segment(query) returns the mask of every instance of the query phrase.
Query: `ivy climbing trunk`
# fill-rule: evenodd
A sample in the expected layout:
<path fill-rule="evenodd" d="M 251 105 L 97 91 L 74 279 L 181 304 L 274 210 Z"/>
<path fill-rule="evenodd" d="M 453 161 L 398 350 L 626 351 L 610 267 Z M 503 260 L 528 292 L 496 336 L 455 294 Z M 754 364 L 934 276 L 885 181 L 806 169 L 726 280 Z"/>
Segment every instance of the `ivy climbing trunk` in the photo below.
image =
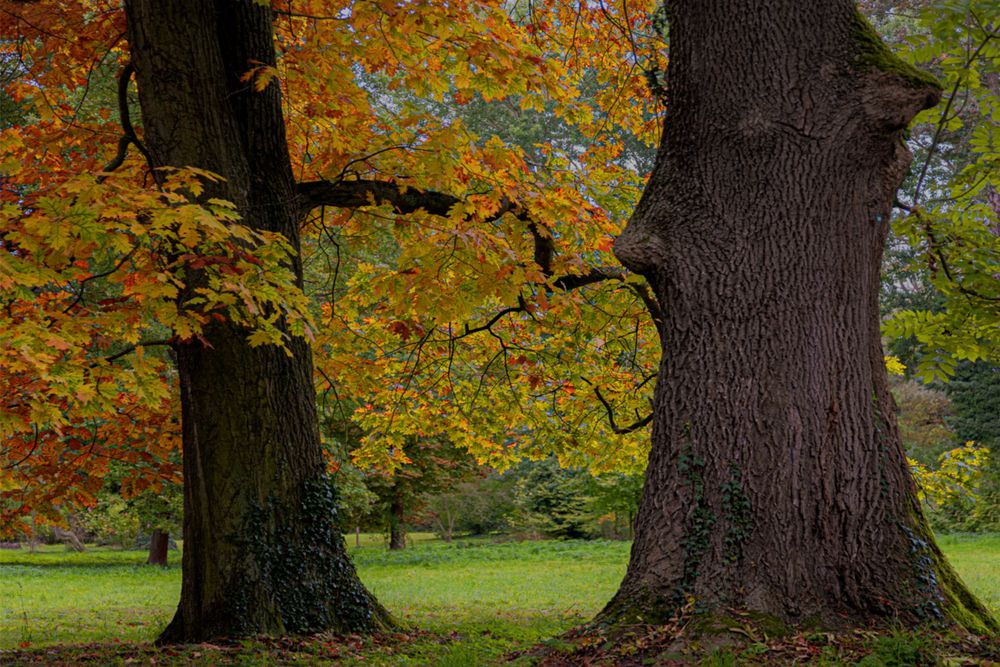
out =
<path fill-rule="evenodd" d="M 382 627 L 390 621 L 386 613 L 361 585 L 348 558 L 335 511 L 335 496 L 325 471 L 317 424 L 310 349 L 304 340 L 292 337 L 288 353 L 273 346 L 250 347 L 246 331 L 230 323 L 216 323 L 206 328 L 203 341 L 183 341 L 175 344 L 181 389 L 185 503 L 182 593 L 177 613 L 161 637 L 162 642 L 201 641 L 212 637 L 325 630 L 364 631 Z M 296 193 L 287 149 L 279 88 L 275 83 L 258 92 L 239 78 L 253 66 L 275 65 L 271 9 L 251 0 L 126 0 L 127 34 L 139 91 L 145 141 L 156 165 L 199 167 L 224 177 L 205 194 L 233 201 L 247 226 L 284 234 L 296 249 L 299 244 Z"/>
<path fill-rule="evenodd" d="M 660 620 L 689 603 L 712 614 L 740 608 L 796 625 L 842 626 L 889 618 L 912 624 L 943 618 L 972 629 L 996 629 L 996 623 L 946 564 L 921 513 L 898 434 L 880 340 L 878 299 L 881 261 L 894 194 L 911 159 L 903 140 L 906 126 L 920 110 L 936 105 L 941 91 L 934 80 L 893 57 L 850 1 L 669 0 L 668 112 L 658 160 L 644 194 L 614 251 L 625 265 L 647 277 L 664 309 L 663 356 L 655 396 L 652 448 L 629 566 L 620 590 L 602 613 L 604 620 Z"/>

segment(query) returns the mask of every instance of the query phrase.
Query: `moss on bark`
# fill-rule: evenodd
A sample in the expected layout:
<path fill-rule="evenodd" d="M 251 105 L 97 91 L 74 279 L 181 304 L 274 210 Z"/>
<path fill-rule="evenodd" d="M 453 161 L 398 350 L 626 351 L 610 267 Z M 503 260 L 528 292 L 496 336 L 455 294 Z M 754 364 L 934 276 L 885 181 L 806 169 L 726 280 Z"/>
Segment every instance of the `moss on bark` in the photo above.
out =
<path fill-rule="evenodd" d="M 893 53 L 886 45 L 880 36 L 861 11 L 856 9 L 851 26 L 851 52 L 854 65 L 860 69 L 872 69 L 894 75 L 915 88 L 923 88 L 928 86 L 941 90 L 942 86 L 934 76 L 904 61 Z"/>

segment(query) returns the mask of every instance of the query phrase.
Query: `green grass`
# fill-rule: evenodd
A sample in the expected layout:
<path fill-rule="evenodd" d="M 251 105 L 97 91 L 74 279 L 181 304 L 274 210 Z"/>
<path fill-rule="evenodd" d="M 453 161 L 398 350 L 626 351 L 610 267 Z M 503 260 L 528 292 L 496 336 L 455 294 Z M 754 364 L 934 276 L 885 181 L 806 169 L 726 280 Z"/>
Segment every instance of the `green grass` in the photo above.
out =
<path fill-rule="evenodd" d="M 1000 534 L 985 535 L 963 534 L 940 536 L 937 542 L 962 579 L 996 615 L 1000 617 Z"/>
<path fill-rule="evenodd" d="M 414 546 L 402 553 L 385 550 L 381 535 L 362 535 L 362 548 L 354 548 L 354 535 L 347 536 L 352 557 L 364 582 L 402 623 L 442 634 L 461 633 L 462 642 L 416 646 L 414 656 L 395 656 L 390 664 L 469 664 L 470 653 L 481 657 L 498 656 L 514 647 L 531 645 L 590 618 L 612 594 L 624 573 L 629 544 L 618 542 L 495 542 L 491 540 L 459 540 L 448 544 L 418 533 L 411 536 Z M 151 640 L 168 621 L 176 603 L 180 586 L 179 554 L 172 552 L 169 569 L 144 566 L 145 552 L 93 549 L 81 554 L 67 552 L 61 547 L 44 547 L 34 554 L 25 550 L 0 550 L 0 649 L 66 643 Z"/>
<path fill-rule="evenodd" d="M 179 595 L 180 572 L 177 566 L 167 569 L 145 566 L 145 553 L 93 549 L 83 553 L 68 553 L 61 547 L 45 547 L 35 554 L 24 550 L 0 550 L 0 648 L 8 648 L 24 643 L 35 645 L 119 639 L 150 639 L 168 622 Z"/>
<path fill-rule="evenodd" d="M 353 552 L 360 576 L 372 592 L 402 621 L 437 633 L 460 632 L 465 640 L 434 654 L 434 664 L 472 665 L 486 657 L 498 657 L 512 648 L 534 644 L 591 618 L 613 594 L 624 573 L 629 545 L 621 542 L 530 542 L 493 544 L 481 541 L 463 541 L 450 544 L 428 543 L 410 551 L 396 552 L 363 549 Z M 428 654 L 415 655 L 413 663 L 400 659 L 390 664 L 427 664 Z"/>
<path fill-rule="evenodd" d="M 364 664 L 407 665 L 481 665 L 510 651 L 536 644 L 592 617 L 613 594 L 625 570 L 629 545 L 621 542 L 496 542 L 488 540 L 462 540 L 447 544 L 415 533 L 412 548 L 402 552 L 387 552 L 380 535 L 363 535 L 362 548 L 353 548 L 354 535 L 347 536 L 361 579 L 404 624 L 433 632 L 432 637 L 405 642 L 394 650 L 383 646 L 360 649 Z M 33 554 L 25 550 L 0 550 L 0 649 L 70 643 L 150 641 L 167 622 L 176 604 L 180 585 L 179 554 L 172 552 L 170 569 L 144 566 L 145 553 L 94 548 L 83 554 L 68 553 L 60 547 L 46 547 Z M 941 546 L 964 580 L 994 611 L 1000 613 L 1000 535 L 986 536 L 943 536 Z"/>

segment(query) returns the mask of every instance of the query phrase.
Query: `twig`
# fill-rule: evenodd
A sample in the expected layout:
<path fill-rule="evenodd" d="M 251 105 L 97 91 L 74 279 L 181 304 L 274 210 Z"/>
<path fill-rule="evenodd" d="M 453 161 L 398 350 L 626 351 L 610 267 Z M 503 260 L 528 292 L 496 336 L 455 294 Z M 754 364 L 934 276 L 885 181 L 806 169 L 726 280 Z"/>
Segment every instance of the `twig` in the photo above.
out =
<path fill-rule="evenodd" d="M 628 434 L 643 428 L 653 421 L 653 412 L 627 426 L 619 427 L 616 422 L 613 408 L 605 398 L 598 387 L 585 377 L 581 377 L 582 380 L 593 387 L 595 395 L 604 407 L 607 414 L 609 424 L 613 432 L 620 435 Z"/>

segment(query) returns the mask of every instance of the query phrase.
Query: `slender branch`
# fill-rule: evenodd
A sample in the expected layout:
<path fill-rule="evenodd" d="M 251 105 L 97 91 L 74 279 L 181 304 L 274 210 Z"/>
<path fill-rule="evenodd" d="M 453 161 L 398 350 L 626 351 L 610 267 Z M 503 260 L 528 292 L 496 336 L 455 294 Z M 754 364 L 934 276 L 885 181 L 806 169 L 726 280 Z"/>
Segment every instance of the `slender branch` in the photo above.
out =
<path fill-rule="evenodd" d="M 653 412 L 627 426 L 619 427 L 615 419 L 613 408 L 603 395 L 598 387 L 585 377 L 581 377 L 582 380 L 594 388 L 594 393 L 605 409 L 608 419 L 609 424 L 613 432 L 620 435 L 624 435 L 632 433 L 643 428 L 653 421 Z"/>
<path fill-rule="evenodd" d="M 120 270 L 124 265 L 135 253 L 138 248 L 134 246 L 125 256 L 110 269 L 106 271 L 88 276 L 79 281 L 78 286 L 78 291 L 75 298 L 63 311 L 64 314 L 68 313 L 83 301 L 86 285 L 90 281 L 110 276 Z"/>
<path fill-rule="evenodd" d="M 918 203 L 922 188 L 933 156 L 939 144 L 946 124 L 949 119 L 949 113 L 958 91 L 964 80 L 964 76 L 959 76 L 956 80 L 944 109 L 941 114 L 926 157 L 921 169 L 914 192 L 913 199 L 914 206 Z M 990 32 L 971 56 L 966 60 L 965 67 L 969 68 L 990 41 L 997 35 Z"/>
<path fill-rule="evenodd" d="M 946 257 L 941 249 L 941 245 L 937 239 L 932 225 L 929 221 L 925 221 L 923 225 L 924 232 L 927 236 L 929 249 L 932 259 L 936 259 L 940 263 L 941 267 L 944 272 L 947 279 L 956 286 L 960 293 L 970 299 L 976 299 L 989 302 L 1000 302 L 1000 297 L 989 296 L 967 287 L 959 280 L 955 276 Z M 920 218 L 919 212 L 916 212 L 917 217 Z"/>
<path fill-rule="evenodd" d="M 142 347 L 163 346 L 171 345 L 175 342 L 175 338 L 161 339 L 139 342 L 133 345 L 128 346 L 120 352 L 102 358 L 105 362 L 112 363 Z M 91 365 L 91 367 L 96 366 L 96 363 Z"/>
<path fill-rule="evenodd" d="M 409 145 L 403 144 L 399 144 L 386 147 L 360 157 L 349 160 L 344 166 L 335 181 L 342 181 L 347 174 L 357 174 L 355 170 L 349 169 L 352 165 L 365 162 L 372 158 L 384 153 L 396 150 L 423 150 L 427 151 L 429 149 L 419 149 Z"/>
<path fill-rule="evenodd" d="M 664 316 L 658 302 L 649 287 L 648 283 L 642 283 L 628 282 L 626 284 L 629 289 L 638 296 L 645 306 L 653 321 L 658 333 L 662 340 L 663 334 Z"/>
<path fill-rule="evenodd" d="M 454 337 L 454 341 L 476 333 L 484 331 L 489 331 L 492 335 L 492 326 L 505 316 L 513 313 L 524 312 L 527 310 L 521 305 L 518 306 L 505 308 L 497 312 L 486 324 L 475 327 L 470 327 L 466 322 L 463 334 Z"/>

